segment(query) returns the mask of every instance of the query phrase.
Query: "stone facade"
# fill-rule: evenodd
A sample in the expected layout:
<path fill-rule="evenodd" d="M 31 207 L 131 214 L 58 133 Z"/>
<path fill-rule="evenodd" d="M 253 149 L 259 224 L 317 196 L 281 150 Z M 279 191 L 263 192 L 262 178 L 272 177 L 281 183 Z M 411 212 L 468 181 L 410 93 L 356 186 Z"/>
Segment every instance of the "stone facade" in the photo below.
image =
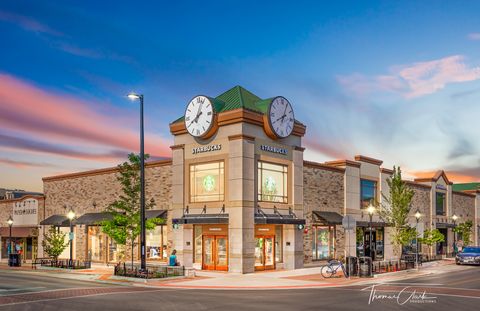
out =
<path fill-rule="evenodd" d="M 308 263 L 312 262 L 312 225 L 315 221 L 312 211 L 324 211 L 335 212 L 343 216 L 344 200 L 344 170 L 330 167 L 311 162 L 305 162 L 303 172 L 303 183 L 304 213 L 306 221 L 306 229 L 304 235 L 304 261 Z M 342 226 L 336 226 L 336 246 L 335 252 L 338 254 L 343 254 L 344 248 L 344 232 Z"/>
<path fill-rule="evenodd" d="M 475 242 L 475 212 L 474 214 L 475 206 L 475 195 L 466 193 L 453 191 L 452 194 L 452 201 L 453 213 L 458 216 L 457 224 L 465 223 L 467 221 L 472 221 L 473 224 L 470 237 L 470 241 Z"/>
<path fill-rule="evenodd" d="M 117 179 L 118 168 L 110 168 L 81 173 L 44 178 L 44 187 L 46 212 L 45 217 L 41 216 L 40 221 L 52 215 L 65 215 L 69 209 L 73 209 L 78 216 L 88 213 L 103 212 L 108 205 L 116 200 L 122 192 L 121 185 Z M 165 210 L 171 210 L 172 194 L 172 189 L 171 184 L 172 180 L 171 161 L 155 161 L 147 164 L 145 172 L 146 184 L 146 198 L 147 202 L 152 199 L 156 200 L 154 209 Z M 86 226 L 80 225 L 75 227 L 75 259 L 83 260 L 87 257 L 86 248 L 87 250 Z M 170 249 L 172 242 L 170 239 L 167 243 L 167 248 Z M 139 250 L 135 249 L 135 256 Z M 126 252 L 128 258 L 130 252 Z"/>

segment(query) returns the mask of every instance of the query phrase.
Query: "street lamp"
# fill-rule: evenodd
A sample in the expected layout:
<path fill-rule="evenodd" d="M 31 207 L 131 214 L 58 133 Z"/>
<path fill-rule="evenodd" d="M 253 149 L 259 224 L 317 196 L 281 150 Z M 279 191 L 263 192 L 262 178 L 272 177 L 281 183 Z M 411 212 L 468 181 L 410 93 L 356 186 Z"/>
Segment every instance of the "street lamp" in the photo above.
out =
<path fill-rule="evenodd" d="M 370 203 L 370 204 L 367 208 L 367 212 L 369 215 L 369 236 L 369 254 L 373 262 L 372 247 L 372 217 L 375 211 L 375 207 Z"/>
<path fill-rule="evenodd" d="M 453 246 L 453 251 L 455 255 L 456 253 L 455 249 L 456 247 L 456 233 L 457 232 L 453 231 L 453 239 L 454 237 Z M 456 227 L 456 222 L 458 218 L 458 217 L 455 213 L 452 217 L 454 227 L 454 231 Z"/>
<path fill-rule="evenodd" d="M 141 258 L 141 270 L 144 271 L 146 270 L 146 256 L 145 249 L 146 239 L 145 216 L 145 182 L 144 161 L 145 163 L 144 154 L 144 129 L 143 106 L 143 98 L 144 98 L 142 94 L 130 93 L 127 97 L 132 100 L 140 100 L 140 163 L 140 180 L 141 184 L 140 195 L 140 216 L 141 220 L 140 225 L 141 229 L 140 234 Z"/>
<path fill-rule="evenodd" d="M 9 226 L 9 243 L 8 254 L 9 256 L 12 251 L 12 226 L 14 222 L 11 216 L 10 216 L 7 221 L 7 223 Z"/>
<path fill-rule="evenodd" d="M 418 245 L 418 225 L 419 221 L 422 216 L 418 209 L 417 210 L 414 216 L 415 216 L 416 220 L 416 239 L 415 237 L 416 243 L 416 267 L 417 271 L 419 269 L 418 258 L 418 254 L 419 250 Z"/>
<path fill-rule="evenodd" d="M 73 250 L 72 246 L 73 238 L 73 226 L 72 222 L 75 217 L 75 213 L 72 208 L 67 214 L 67 218 L 69 219 L 70 227 L 69 242 L 70 250 L 70 254 L 69 267 L 72 267 L 73 265 Z"/>

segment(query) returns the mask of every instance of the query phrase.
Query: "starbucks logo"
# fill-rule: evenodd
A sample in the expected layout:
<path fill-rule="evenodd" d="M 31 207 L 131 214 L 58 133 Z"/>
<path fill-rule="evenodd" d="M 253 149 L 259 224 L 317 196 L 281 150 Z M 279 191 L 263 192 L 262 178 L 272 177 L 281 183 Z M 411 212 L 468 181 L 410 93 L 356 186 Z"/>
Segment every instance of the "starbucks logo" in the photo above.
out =
<path fill-rule="evenodd" d="M 269 176 L 267 176 L 265 182 L 264 186 L 265 186 L 266 191 L 270 193 L 275 193 L 276 189 L 276 183 L 273 177 Z"/>
<path fill-rule="evenodd" d="M 203 182 L 203 186 L 206 191 L 209 192 L 213 191 L 215 187 L 215 179 L 213 176 L 209 175 L 208 175 L 204 177 Z"/>

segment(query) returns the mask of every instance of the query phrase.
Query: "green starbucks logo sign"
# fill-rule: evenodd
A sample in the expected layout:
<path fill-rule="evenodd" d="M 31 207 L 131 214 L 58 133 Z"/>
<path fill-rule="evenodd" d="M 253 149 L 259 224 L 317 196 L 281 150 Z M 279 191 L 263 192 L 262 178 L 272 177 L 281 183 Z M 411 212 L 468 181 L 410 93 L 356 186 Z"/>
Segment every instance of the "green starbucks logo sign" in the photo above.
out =
<path fill-rule="evenodd" d="M 266 192 L 271 193 L 275 193 L 276 191 L 276 183 L 273 177 L 269 176 L 267 176 L 265 180 L 265 184 L 264 184 Z"/>
<path fill-rule="evenodd" d="M 209 175 L 208 175 L 204 177 L 203 182 L 203 186 L 206 191 L 209 192 L 213 191 L 215 188 L 215 179 L 213 176 Z"/>

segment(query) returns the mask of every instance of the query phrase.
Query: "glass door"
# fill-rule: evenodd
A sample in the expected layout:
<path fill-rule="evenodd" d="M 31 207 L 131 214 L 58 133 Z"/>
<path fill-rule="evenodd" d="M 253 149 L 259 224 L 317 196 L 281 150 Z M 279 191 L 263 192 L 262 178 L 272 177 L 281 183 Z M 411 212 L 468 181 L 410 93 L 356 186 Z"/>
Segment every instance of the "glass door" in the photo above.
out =
<path fill-rule="evenodd" d="M 209 270 L 215 270 L 214 253 L 214 243 L 215 237 L 213 236 L 203 236 L 203 260 L 202 269 Z"/>
<path fill-rule="evenodd" d="M 215 244 L 215 270 L 219 270 L 226 271 L 228 270 L 228 246 L 227 237 L 223 236 L 216 236 L 215 239 L 216 243 Z"/>
<path fill-rule="evenodd" d="M 262 270 L 275 269 L 275 241 L 274 236 L 257 236 L 255 239 L 256 243 L 255 250 L 255 270 Z"/>

